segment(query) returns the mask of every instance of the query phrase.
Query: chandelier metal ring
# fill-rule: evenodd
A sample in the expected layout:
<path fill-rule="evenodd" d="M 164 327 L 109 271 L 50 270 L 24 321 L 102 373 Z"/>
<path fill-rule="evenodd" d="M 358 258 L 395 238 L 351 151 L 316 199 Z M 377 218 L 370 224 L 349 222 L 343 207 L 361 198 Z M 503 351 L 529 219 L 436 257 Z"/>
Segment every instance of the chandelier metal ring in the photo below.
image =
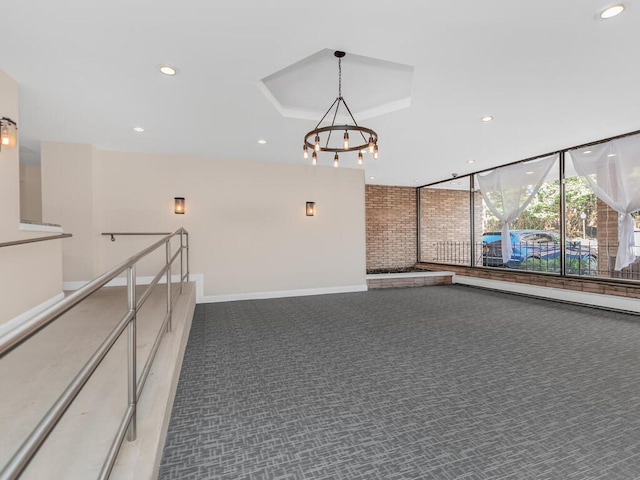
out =
<path fill-rule="evenodd" d="M 356 132 L 362 135 L 365 133 L 369 136 L 373 138 L 373 143 L 376 144 L 378 139 L 377 133 L 373 130 L 368 128 L 355 125 L 330 125 L 312 130 L 305 135 L 304 143 L 309 149 L 313 149 L 315 136 L 324 132 L 341 131 Z M 327 145 L 320 147 L 320 151 L 329 152 L 341 152 L 362 151 L 370 147 L 370 145 L 367 137 L 363 135 L 364 143 L 352 146 L 350 145 L 348 149 L 342 147 L 336 148 L 330 147 Z"/>

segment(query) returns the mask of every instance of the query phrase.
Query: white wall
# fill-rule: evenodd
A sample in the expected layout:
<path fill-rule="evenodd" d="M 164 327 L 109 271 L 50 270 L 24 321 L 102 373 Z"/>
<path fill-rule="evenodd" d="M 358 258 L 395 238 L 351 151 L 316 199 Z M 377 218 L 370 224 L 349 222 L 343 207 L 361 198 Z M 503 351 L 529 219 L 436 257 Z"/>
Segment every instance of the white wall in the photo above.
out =
<path fill-rule="evenodd" d="M 94 261 L 92 273 L 94 277 L 160 237 L 118 237 L 115 243 L 100 234 L 104 232 L 170 232 L 183 225 L 191 234 L 191 272 L 203 274 L 205 300 L 256 297 L 265 293 L 293 294 L 365 289 L 365 233 L 364 176 L 361 170 L 174 156 L 134 154 L 94 150 L 91 156 L 87 151 L 86 160 L 91 163 L 93 183 L 92 210 Z M 60 156 L 74 147 L 62 148 L 59 144 L 55 149 L 43 144 L 42 167 L 44 193 L 49 182 L 58 182 L 57 190 L 66 190 L 68 197 L 45 195 L 45 212 L 55 210 L 62 215 L 75 190 L 82 189 L 81 198 L 87 198 L 86 191 L 74 181 L 51 174 L 51 163 L 60 163 Z M 65 281 L 86 281 L 89 266 L 86 259 L 65 257 Z M 62 223 L 67 231 L 86 230 L 87 221 L 83 212 L 80 218 L 67 218 Z M 186 215 L 173 214 L 173 198 L 177 196 L 186 197 Z M 318 211 L 315 217 L 305 217 L 305 201 L 315 201 Z M 139 268 L 138 275 L 152 275 L 152 268 L 148 261 Z M 46 216 L 44 220 L 59 223 L 60 217 Z M 91 249 L 90 241 L 86 239 L 80 249 Z M 156 255 L 159 264 L 164 255 L 163 250 Z M 87 177 L 84 170 L 77 177 Z M 66 273 L 73 271 L 73 278 Z"/>
<path fill-rule="evenodd" d="M 36 222 L 42 222 L 42 206 L 41 183 L 41 170 L 39 166 L 25 165 L 21 163 L 19 167 L 20 171 L 20 215 L 21 219 Z"/>
<path fill-rule="evenodd" d="M 95 277 L 93 259 L 94 255 L 93 222 L 93 149 L 92 145 L 46 142 L 41 142 L 42 210 L 43 222 L 62 225 L 67 233 L 71 233 L 74 237 L 66 239 L 63 245 L 63 276 L 65 283 L 80 279 L 89 280 Z"/>
<path fill-rule="evenodd" d="M 6 241 L 15 239 L 15 234 L 20 220 L 19 201 L 19 167 L 18 148 L 10 149 L 0 149 L 0 204 L 2 208 L 2 213 L 0 217 L 0 241 Z M 19 127 L 17 83 L 0 69 L 0 117 L 7 117 L 17 122 Z"/>
<path fill-rule="evenodd" d="M 61 243 L 65 240 L 54 240 L 46 242 L 0 248 L 0 327 L 27 311 L 62 295 L 62 276 Z M 0 243 L 52 234 L 20 231 L 20 177 L 18 148 L 10 150 L 4 149 L 0 151 L 0 203 L 2 210 L 0 217 Z M 17 122 L 20 133 L 20 122 L 18 116 L 18 84 L 10 77 L 0 70 L 0 116 L 8 117 Z"/>

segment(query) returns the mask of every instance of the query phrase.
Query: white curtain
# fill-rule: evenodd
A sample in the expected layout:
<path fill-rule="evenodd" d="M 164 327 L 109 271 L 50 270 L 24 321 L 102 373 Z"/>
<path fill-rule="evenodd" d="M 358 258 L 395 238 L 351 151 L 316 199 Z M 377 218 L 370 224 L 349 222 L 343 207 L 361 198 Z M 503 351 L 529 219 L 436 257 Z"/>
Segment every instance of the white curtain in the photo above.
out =
<path fill-rule="evenodd" d="M 501 244 L 503 262 L 507 264 L 512 254 L 512 247 L 510 239 L 509 223 L 515 221 L 526 208 L 534 197 L 559 156 L 555 154 L 539 159 L 498 168 L 489 172 L 476 175 L 476 182 L 488 208 L 503 223 Z"/>
<path fill-rule="evenodd" d="M 620 214 L 620 227 L 618 231 L 618 249 L 615 270 L 619 271 L 635 261 L 634 248 L 634 222 L 631 214 L 640 210 L 640 136 L 630 136 L 602 144 L 575 150 L 569 152 L 576 172 L 585 180 L 592 189 L 597 197 Z"/>

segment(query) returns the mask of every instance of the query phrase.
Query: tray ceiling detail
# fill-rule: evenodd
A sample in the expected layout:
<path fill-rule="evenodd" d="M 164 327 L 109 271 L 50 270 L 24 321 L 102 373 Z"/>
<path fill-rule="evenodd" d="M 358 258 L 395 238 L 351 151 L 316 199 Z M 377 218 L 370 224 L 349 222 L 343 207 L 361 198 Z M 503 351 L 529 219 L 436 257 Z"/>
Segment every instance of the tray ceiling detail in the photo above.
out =
<path fill-rule="evenodd" d="M 316 120 L 321 118 L 338 95 L 338 68 L 333 49 L 324 49 L 263 78 L 258 84 L 259 88 L 280 113 L 285 117 Z M 411 103 L 411 91 L 414 70 L 411 66 L 353 54 L 348 52 L 342 60 L 342 93 L 357 121 L 370 118 L 409 107 Z"/>

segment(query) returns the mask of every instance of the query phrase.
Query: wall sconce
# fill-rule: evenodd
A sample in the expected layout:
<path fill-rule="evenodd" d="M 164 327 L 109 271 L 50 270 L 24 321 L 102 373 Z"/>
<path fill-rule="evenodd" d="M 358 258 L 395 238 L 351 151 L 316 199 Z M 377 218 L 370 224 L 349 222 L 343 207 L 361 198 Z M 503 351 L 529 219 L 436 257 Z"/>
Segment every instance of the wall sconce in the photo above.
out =
<path fill-rule="evenodd" d="M 315 202 L 306 202 L 306 216 L 315 216 L 316 213 Z"/>
<path fill-rule="evenodd" d="M 17 124 L 11 119 L 3 116 L 0 120 L 0 150 L 3 148 L 12 149 L 16 148 L 17 144 Z"/>
<path fill-rule="evenodd" d="M 185 198 L 183 197 L 174 197 L 174 213 L 177 214 L 184 214 L 185 212 Z"/>

